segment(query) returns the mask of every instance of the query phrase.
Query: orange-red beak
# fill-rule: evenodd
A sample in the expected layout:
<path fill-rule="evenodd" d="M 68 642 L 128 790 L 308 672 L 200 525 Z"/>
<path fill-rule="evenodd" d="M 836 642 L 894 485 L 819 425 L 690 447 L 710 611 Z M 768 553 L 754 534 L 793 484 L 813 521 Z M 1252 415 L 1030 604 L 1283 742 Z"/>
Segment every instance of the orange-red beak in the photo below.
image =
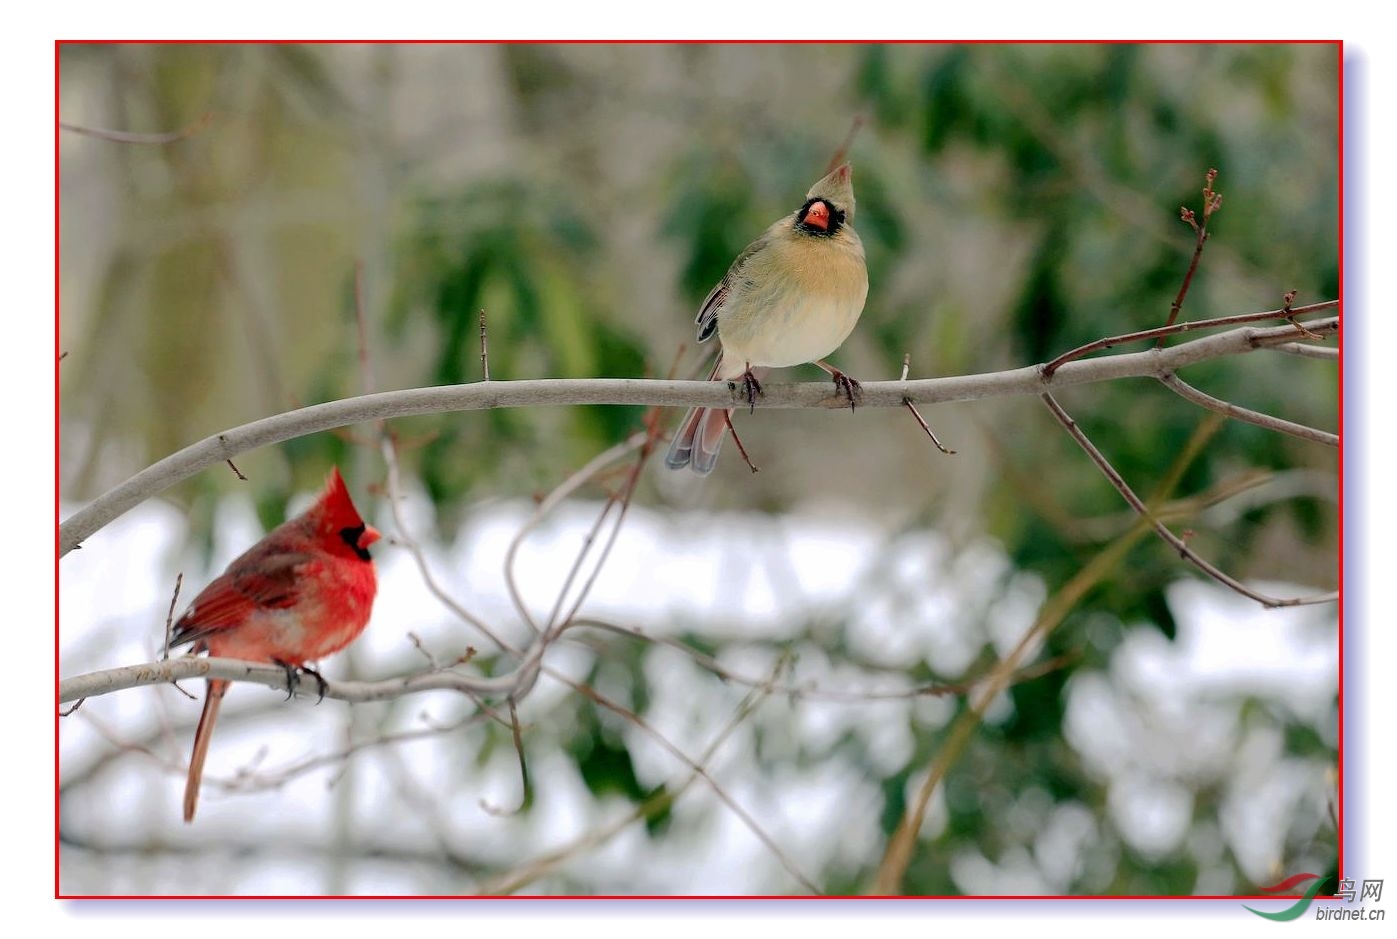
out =
<path fill-rule="evenodd" d="M 821 230 L 828 230 L 829 222 L 829 210 L 826 203 L 817 201 L 810 206 L 804 219 L 805 223 Z"/>
<path fill-rule="evenodd" d="M 359 537 L 359 548 L 366 548 L 375 542 L 381 539 L 381 533 L 371 526 L 366 525 L 364 533 Z"/>

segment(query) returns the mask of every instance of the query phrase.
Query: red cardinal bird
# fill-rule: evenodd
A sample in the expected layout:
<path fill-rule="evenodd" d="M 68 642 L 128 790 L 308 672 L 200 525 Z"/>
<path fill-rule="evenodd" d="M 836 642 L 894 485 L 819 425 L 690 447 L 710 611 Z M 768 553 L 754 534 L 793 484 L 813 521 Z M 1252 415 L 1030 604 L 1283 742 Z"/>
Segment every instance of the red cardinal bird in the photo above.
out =
<path fill-rule="evenodd" d="M 376 592 L 375 570 L 368 548 L 381 534 L 365 524 L 352 502 L 337 468 L 332 470 L 324 492 L 309 510 L 277 527 L 237 559 L 196 597 L 173 627 L 171 646 L 192 643 L 194 652 L 206 651 L 212 656 L 276 663 L 286 668 L 291 686 L 298 680 L 294 669 L 345 647 L 365 629 Z M 208 745 L 228 680 L 209 679 L 206 701 L 196 731 L 184 799 L 184 820 L 189 823 L 194 817 Z M 320 682 L 323 696 L 324 682 L 316 672 L 302 668 Z"/>

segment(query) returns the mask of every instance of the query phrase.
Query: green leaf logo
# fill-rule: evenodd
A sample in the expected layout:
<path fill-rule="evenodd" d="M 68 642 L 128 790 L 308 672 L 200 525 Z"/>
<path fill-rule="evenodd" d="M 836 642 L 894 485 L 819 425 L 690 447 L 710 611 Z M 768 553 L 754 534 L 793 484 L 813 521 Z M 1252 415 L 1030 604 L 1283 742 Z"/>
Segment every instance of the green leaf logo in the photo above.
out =
<path fill-rule="evenodd" d="M 1274 886 L 1259 888 L 1265 892 L 1273 892 L 1288 889 L 1304 881 L 1313 879 L 1314 881 L 1301 897 L 1290 907 L 1274 913 L 1255 910 L 1244 904 L 1244 908 L 1257 915 L 1270 920 L 1280 922 L 1295 920 L 1305 913 L 1313 899 L 1328 880 L 1328 878 L 1319 878 L 1317 874 L 1297 874 Z"/>

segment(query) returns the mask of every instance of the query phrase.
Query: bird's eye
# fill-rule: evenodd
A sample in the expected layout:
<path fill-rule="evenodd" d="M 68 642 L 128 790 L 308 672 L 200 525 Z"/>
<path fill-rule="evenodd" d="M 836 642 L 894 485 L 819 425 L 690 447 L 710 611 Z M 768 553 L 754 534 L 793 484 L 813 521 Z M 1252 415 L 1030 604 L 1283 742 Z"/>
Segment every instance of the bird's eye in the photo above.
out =
<path fill-rule="evenodd" d="M 338 535 L 352 551 L 363 560 L 369 560 L 371 557 L 365 544 L 361 544 L 361 541 L 368 530 L 367 526 L 361 523 L 359 526 L 341 528 Z M 370 543 L 375 539 L 369 539 Z"/>

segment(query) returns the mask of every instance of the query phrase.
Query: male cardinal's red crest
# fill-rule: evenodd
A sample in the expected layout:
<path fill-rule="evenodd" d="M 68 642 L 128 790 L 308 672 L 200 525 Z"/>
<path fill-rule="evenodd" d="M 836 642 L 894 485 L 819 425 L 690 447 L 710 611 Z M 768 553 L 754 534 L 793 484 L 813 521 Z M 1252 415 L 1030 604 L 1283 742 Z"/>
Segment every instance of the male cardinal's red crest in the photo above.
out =
<path fill-rule="evenodd" d="M 171 645 L 192 644 L 194 652 L 205 651 L 214 656 L 278 663 L 291 669 L 340 650 L 358 636 L 367 624 L 376 591 L 375 571 L 368 547 L 381 536 L 361 519 L 336 468 L 332 470 L 323 493 L 308 510 L 277 527 L 231 563 L 224 572 L 201 591 L 174 625 Z M 184 800 L 184 817 L 187 823 L 194 816 L 209 740 L 228 681 L 209 679 L 205 705 L 196 732 Z"/>

